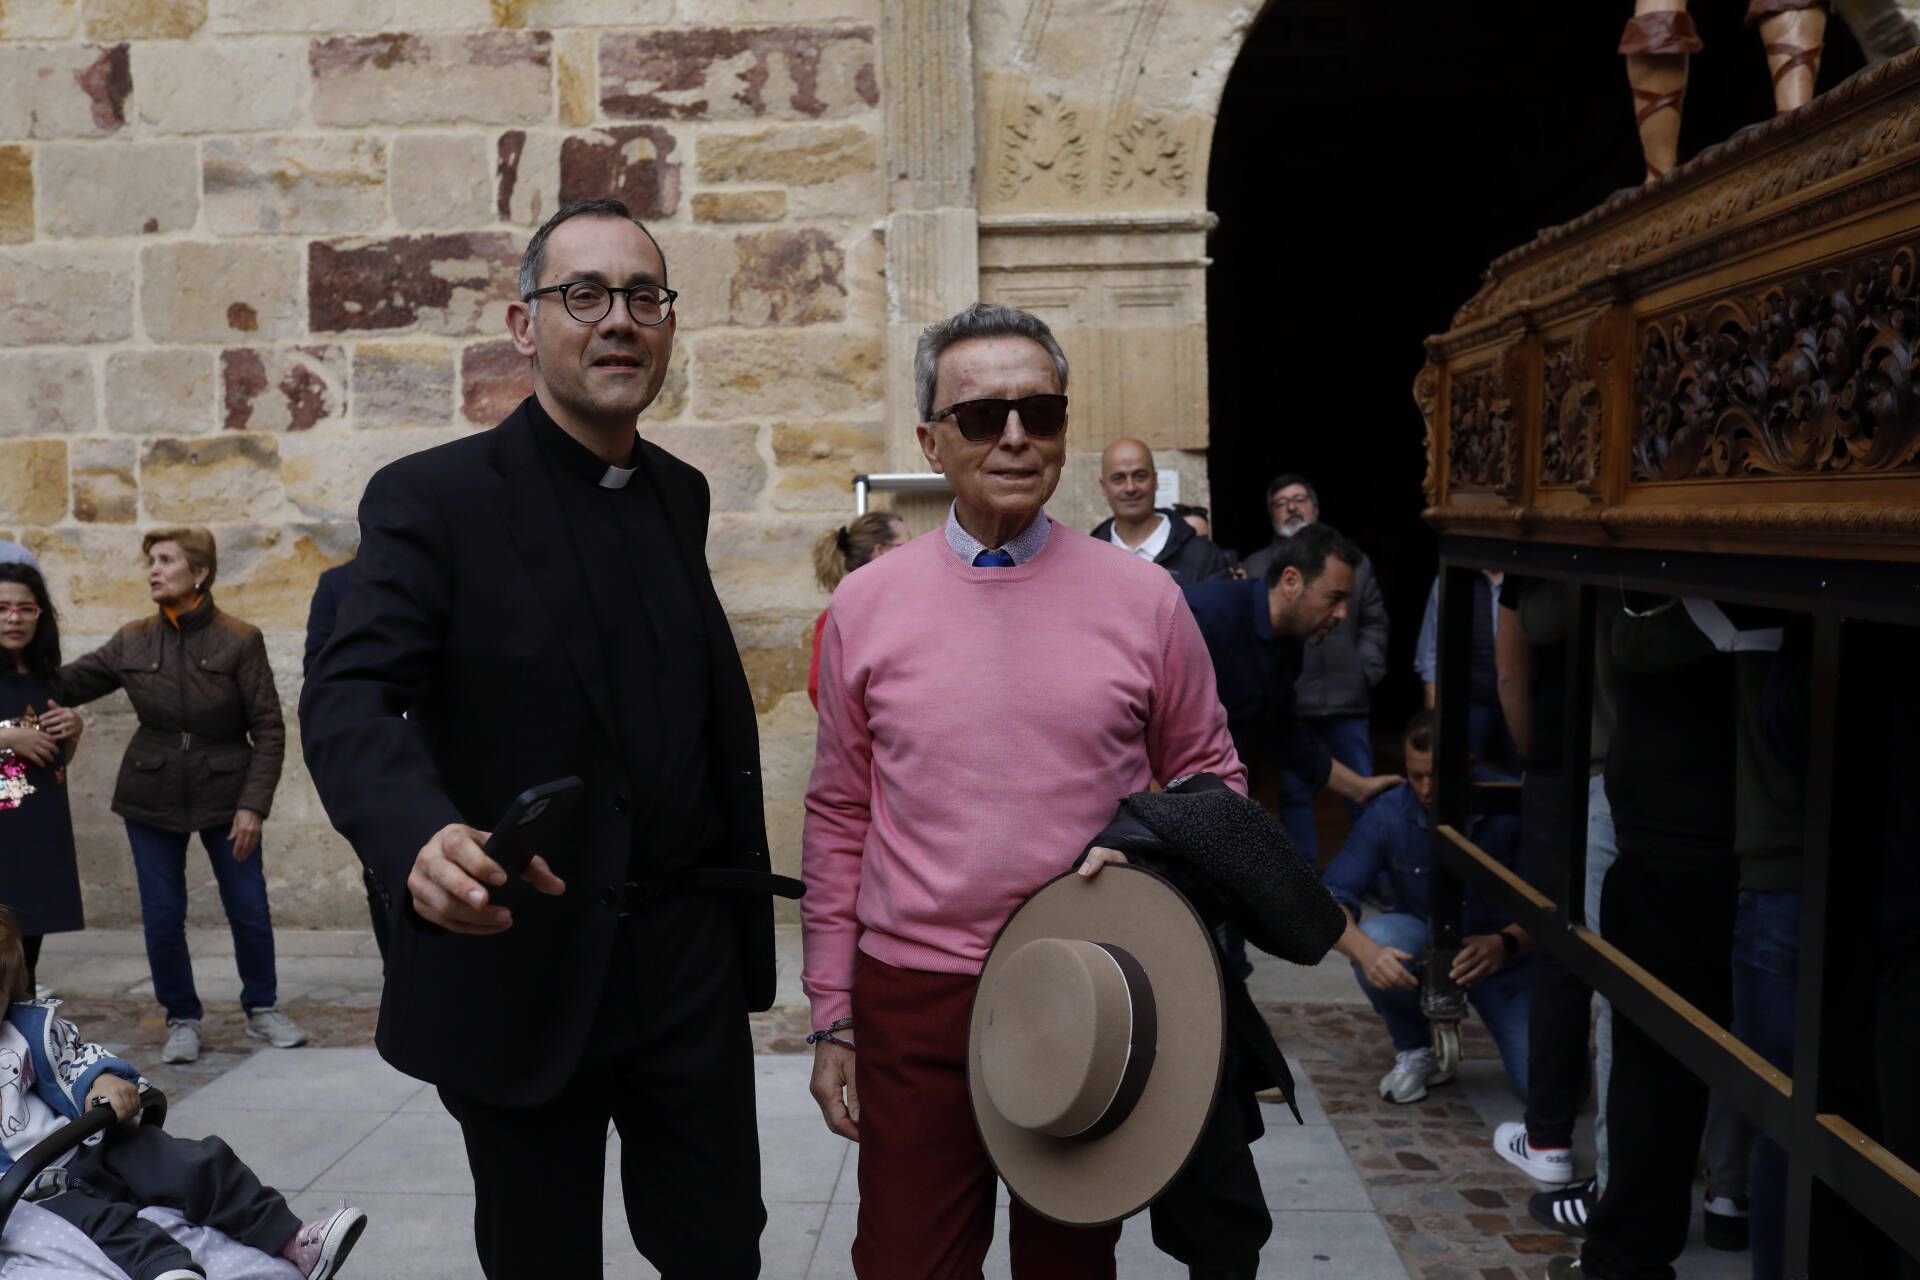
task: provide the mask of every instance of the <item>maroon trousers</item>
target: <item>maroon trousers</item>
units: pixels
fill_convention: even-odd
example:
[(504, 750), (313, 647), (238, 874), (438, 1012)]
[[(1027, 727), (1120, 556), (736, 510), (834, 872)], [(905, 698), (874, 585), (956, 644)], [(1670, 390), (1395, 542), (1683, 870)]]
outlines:
[[(852, 1262), (860, 1280), (979, 1280), (993, 1232), (997, 1177), (985, 1153), (972, 1114), (966, 1079), (968, 1024), (976, 976), (904, 970), (858, 955), (853, 996), (855, 1083), (860, 1111), (858, 1169), (861, 1200)], [(1010, 1221), (1012, 1275), (1017, 1280), (1113, 1280), (1120, 1225), (1072, 1229), (1042, 1218), (1015, 1199)]]

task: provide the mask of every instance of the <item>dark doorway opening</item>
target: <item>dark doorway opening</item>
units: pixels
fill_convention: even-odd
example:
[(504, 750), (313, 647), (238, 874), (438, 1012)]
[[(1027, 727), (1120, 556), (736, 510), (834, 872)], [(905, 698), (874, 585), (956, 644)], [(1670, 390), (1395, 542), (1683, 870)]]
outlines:
[[(1247, 553), (1272, 537), (1263, 504), (1266, 482), (1284, 470), (1308, 474), (1322, 497), (1322, 517), (1353, 537), (1373, 560), (1392, 620), (1390, 675), (1374, 697), (1377, 744), (1388, 749), (1422, 696), (1412, 669), (1414, 646), (1436, 561), (1434, 536), (1422, 521), (1423, 429), (1410, 394), (1426, 336), (1445, 330), (1493, 258), (1642, 179), (1643, 169), (1622, 58), (1614, 51), (1631, 5), (1482, 0), (1414, 4), (1398, 0), (1272, 0), (1253, 29), (1224, 90), (1213, 147), (1208, 198), (1219, 219), (1208, 278), (1212, 512), (1218, 541)], [(1692, 11), (1707, 48), (1693, 60), (1681, 142), (1682, 159), (1773, 113), (1771, 91), (1758, 35), (1743, 26), (1740, 0), (1695, 0)], [(1859, 47), (1837, 16), (1829, 24), (1820, 81), (1823, 91), (1866, 64)]]

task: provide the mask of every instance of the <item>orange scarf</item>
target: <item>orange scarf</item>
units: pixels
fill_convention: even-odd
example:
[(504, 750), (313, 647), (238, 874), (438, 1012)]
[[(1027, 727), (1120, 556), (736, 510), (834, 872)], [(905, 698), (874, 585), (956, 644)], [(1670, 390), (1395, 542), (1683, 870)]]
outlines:
[(180, 626), (180, 618), (184, 615), (193, 611), (204, 601), (204, 594), (197, 593), (182, 607), (162, 606), (163, 612), (171, 624), (178, 630)]

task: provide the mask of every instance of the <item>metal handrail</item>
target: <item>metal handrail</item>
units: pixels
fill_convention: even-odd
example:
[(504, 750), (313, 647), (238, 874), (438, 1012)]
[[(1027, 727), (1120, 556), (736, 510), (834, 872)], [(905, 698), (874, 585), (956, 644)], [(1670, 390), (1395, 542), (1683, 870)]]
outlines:
[[(1920, 1171), (1844, 1118), (1874, 1085), (1857, 1052), (1861, 1028), (1871, 1024), (1877, 930), (1859, 928), (1859, 904), (1877, 899), (1887, 856), (1883, 809), (1861, 766), (1867, 710), (1882, 705), (1876, 684), (1901, 663), (1891, 626), (1920, 626), (1920, 593), (1911, 566), (1887, 561), (1838, 561), (1712, 551), (1663, 551), (1449, 536), (1441, 537), (1439, 734), (1435, 754), (1438, 789), (1429, 902), (1432, 945), (1458, 945), (1463, 881), (1528, 930), (1536, 943), (1603, 996), (1699, 1079), (1733, 1103), (1788, 1155), (1785, 1272), (1790, 1280), (1841, 1273), (1833, 1250), (1858, 1245), (1870, 1256), (1869, 1225), (1894, 1246), (1920, 1257)], [(1813, 631), (1795, 1031), (1791, 1071), (1777, 1069), (1587, 924), (1584, 908), (1588, 775), (1586, 769), (1562, 769), (1553, 858), (1527, 878), (1500, 864), (1460, 833), (1487, 795), (1470, 781), (1466, 720), (1474, 576), (1492, 568), (1561, 583), (1568, 602), (1561, 759), (1590, 760), (1597, 610), (1601, 597), (1632, 590), (1754, 604), (1810, 615)]]
[(865, 515), (868, 511), (868, 500), (870, 492), (919, 493), (945, 493), (951, 491), (946, 477), (939, 473), (875, 473), (857, 475), (852, 479), (855, 515)]

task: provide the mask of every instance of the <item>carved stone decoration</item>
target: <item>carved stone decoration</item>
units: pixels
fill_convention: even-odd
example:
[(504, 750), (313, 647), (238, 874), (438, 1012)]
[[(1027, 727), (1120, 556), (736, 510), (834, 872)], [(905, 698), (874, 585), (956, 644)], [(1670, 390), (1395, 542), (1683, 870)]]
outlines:
[(1426, 465), (1422, 486), (1427, 505), (1431, 507), (1438, 503), (1440, 490), (1440, 461), (1436, 442), (1438, 437), (1435, 428), (1440, 369), (1433, 360), (1429, 358), (1416, 377), (1413, 387), (1413, 396), (1421, 415), (1424, 428), (1424, 449)]
[(1513, 401), (1493, 367), (1485, 366), (1454, 375), (1448, 394), (1448, 492), (1475, 491), (1510, 492), (1512, 484), (1511, 445), (1514, 433)]
[(1019, 109), (1003, 124), (998, 165), (999, 194), (1010, 200), (1035, 180), (1050, 179), (1070, 194), (1080, 194), (1087, 185), (1090, 144), (1078, 110), (1067, 103), (1059, 91), (1028, 96)]
[(1137, 186), (1153, 188), (1181, 196), (1189, 194), (1192, 184), (1189, 143), (1181, 130), (1168, 124), (1160, 114), (1134, 114), (1115, 121), (1107, 139), (1103, 188), (1110, 195), (1132, 190)]
[(1570, 340), (1547, 346), (1543, 358), (1544, 397), (1541, 422), (1540, 484), (1556, 486), (1574, 485), (1591, 486), (1596, 478), (1601, 422), (1601, 393), (1590, 373), (1585, 332)]
[(1633, 479), (1638, 481), (1895, 471), (1920, 467), (1920, 373), (1915, 359), (1920, 340), (1920, 241), (1855, 262), (1829, 267), (1645, 324), (1639, 332), (1634, 383)]

